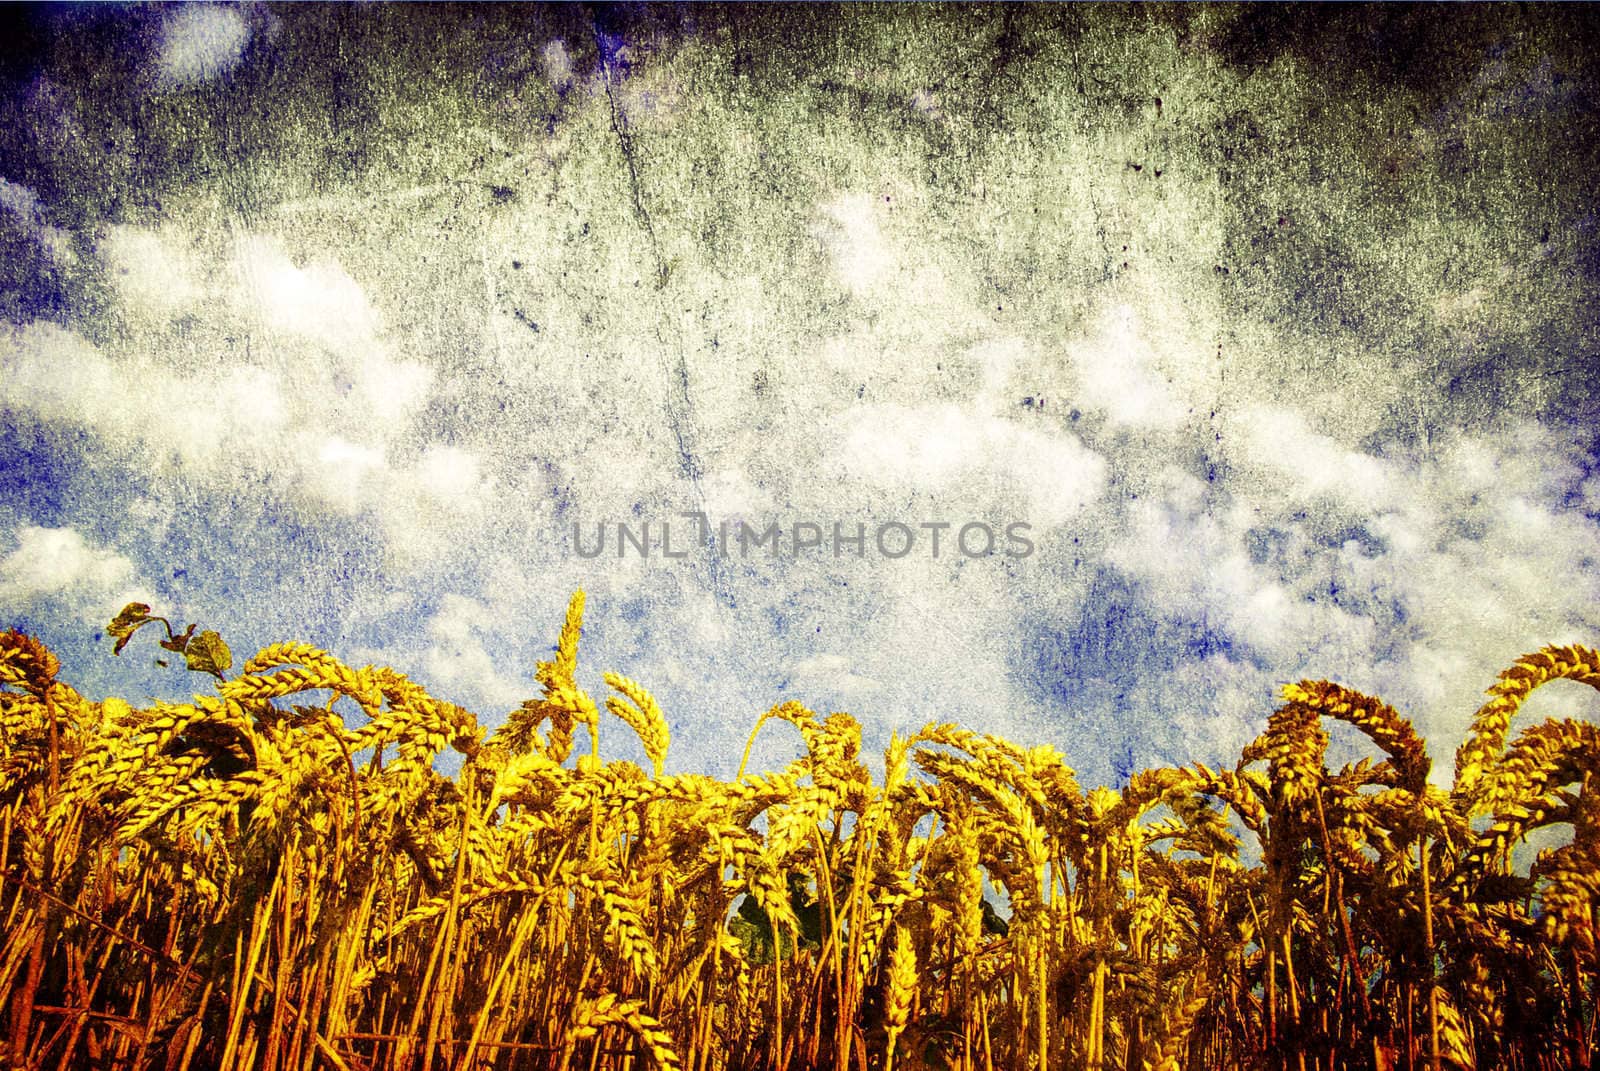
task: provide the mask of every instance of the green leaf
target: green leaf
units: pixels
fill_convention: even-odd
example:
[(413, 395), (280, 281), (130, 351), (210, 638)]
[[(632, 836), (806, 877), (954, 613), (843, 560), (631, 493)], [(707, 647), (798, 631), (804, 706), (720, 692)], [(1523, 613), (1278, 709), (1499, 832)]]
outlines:
[(210, 673), (220, 679), (225, 671), (231, 668), (233, 660), (232, 653), (226, 644), (215, 631), (205, 630), (188, 642), (184, 652), (188, 669), (193, 671)]
[(728, 932), (742, 943), (745, 956), (754, 965), (765, 965), (774, 962), (774, 958), (787, 959), (795, 954), (795, 940), (787, 930), (780, 929), (776, 932), (767, 912), (747, 893), (728, 924)]
[[(765, 922), (765, 914), (758, 906), (755, 910), (763, 921), (758, 923), (742, 911), (729, 920), (728, 929), (731, 936), (740, 941), (745, 958), (753, 965), (766, 965), (774, 962), (775, 941), (770, 923)], [(784, 952), (790, 951), (786, 940)]]
[(1001, 916), (991, 902), (986, 898), (981, 901), (982, 926), (985, 931), (1002, 937), (1008, 936), (1009, 931), (1009, 921)]
[(194, 634), (196, 626), (191, 623), (183, 634), (174, 636), (169, 634), (169, 638), (159, 641), (162, 647), (176, 653), (185, 653), (186, 649)]
[(148, 604), (133, 602), (126, 605), (110, 622), (107, 629), (108, 634), (116, 639), (113, 653), (119, 655), (137, 629), (153, 620), (149, 613), (151, 608)]

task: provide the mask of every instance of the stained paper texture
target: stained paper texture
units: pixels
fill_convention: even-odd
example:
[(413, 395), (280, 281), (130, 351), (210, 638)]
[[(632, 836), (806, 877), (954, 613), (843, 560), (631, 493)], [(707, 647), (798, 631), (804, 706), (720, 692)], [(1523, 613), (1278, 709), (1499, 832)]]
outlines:
[[(857, 715), (872, 754), (896, 731), (944, 720), (1063, 750), (1085, 784), (1118, 785), (1147, 765), (1232, 759), (1263, 727), (1284, 682), (1324, 676), (1389, 699), (1448, 753), (1498, 668), (1545, 643), (1596, 639), (1600, 485), (1596, 470), (1596, 17), (1574, 8), (997, 7), (194, 6), (9, 9), (0, 122), (0, 618), (48, 641), (85, 694), (184, 696), (199, 679), (155, 665), (147, 643), (112, 660), (104, 625), (129, 600), (217, 631), (239, 653), (298, 636), (356, 663), (391, 664), (494, 725), (528, 695), (572, 590), (587, 590), (586, 652), (653, 688), (675, 733), (668, 768), (731, 775), (752, 719), (781, 698)], [(1565, 684), (1540, 693), (1535, 713), (1582, 714), (1585, 691)], [(775, 733), (751, 761), (786, 762), (798, 741)]]

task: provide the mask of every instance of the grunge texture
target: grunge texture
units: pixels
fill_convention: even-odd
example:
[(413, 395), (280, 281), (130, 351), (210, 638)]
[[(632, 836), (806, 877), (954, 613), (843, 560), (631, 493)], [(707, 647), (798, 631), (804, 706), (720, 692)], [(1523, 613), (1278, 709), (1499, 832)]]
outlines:
[[(938, 719), (1061, 748), (1089, 785), (1156, 763), (1230, 759), (1262, 728), (1283, 682), (1322, 676), (1386, 697), (1432, 736), (1457, 741), (1494, 669), (1541, 645), (1600, 639), (1600, 403), (1597, 16), (1588, 8), (1187, 6), (242, 6), (7, 8), (0, 109), (0, 618), (48, 641), (86, 692), (181, 694), (194, 683), (132, 651), (113, 662), (101, 629), (132, 598), (220, 632), (241, 653), (294, 636), (353, 661), (390, 663), (493, 723), (526, 695), (573, 588), (588, 590), (591, 664), (624, 666), (659, 696), (675, 735), (671, 766), (730, 774), (752, 718), (782, 697), (858, 715), (873, 754), (891, 733)], [(603, 524), (692, 532), (685, 512), (732, 523), (868, 527), (868, 551), (630, 553), (575, 554)], [(950, 541), (968, 523), (1028, 525), (1031, 555), (962, 555)], [(880, 555), (869, 533), (892, 520), (920, 540), (902, 559)], [(1538, 697), (1544, 713), (1581, 713), (1584, 691), (1561, 684)], [(923, 522), (951, 524), (935, 558)], [(786, 757), (775, 734), (757, 765)]]

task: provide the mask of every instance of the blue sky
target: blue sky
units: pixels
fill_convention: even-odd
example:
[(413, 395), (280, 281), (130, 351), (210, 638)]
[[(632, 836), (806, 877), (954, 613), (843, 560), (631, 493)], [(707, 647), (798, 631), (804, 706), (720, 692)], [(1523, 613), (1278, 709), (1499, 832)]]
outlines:
[[(1195, 759), (1228, 763), (1265, 723), (1280, 684), (1313, 675), (1382, 695), (1426, 729), (1441, 768), (1496, 670), (1547, 642), (1600, 642), (1596, 139), (1593, 13), (1477, 7), (1445, 32), (1410, 9), (847, 9), (499, 7), (456, 9), (195, 6), (12, 11), (0, 152), (5, 324), (0, 338), (0, 617), (47, 640), (88, 695), (180, 696), (204, 680), (154, 666), (151, 640), (113, 659), (100, 630), (131, 598), (223, 633), (240, 659), (274, 639), (305, 638), (354, 663), (389, 663), (494, 724), (526, 695), (574, 588), (590, 593), (580, 676), (619, 670), (655, 690), (675, 730), (668, 767), (731, 774), (755, 717), (782, 698), (858, 715), (869, 743), (942, 719), (1061, 748), (1086, 782), (1117, 782), (1130, 768)], [(733, 525), (908, 526), (918, 540), (903, 558), (854, 549), (616, 557), (615, 524), (685, 527), (685, 512)], [(1541, 693), (1535, 713), (1590, 713), (1589, 693), (1563, 683)], [(963, 555), (949, 542), (968, 523), (997, 532), (996, 554)], [(607, 554), (576, 555), (572, 525), (613, 525)], [(755, 759), (781, 763), (795, 743), (775, 730)], [(1033, 552), (1007, 556), (1004, 529), (1022, 523)], [(618, 722), (603, 739), (631, 754)]]

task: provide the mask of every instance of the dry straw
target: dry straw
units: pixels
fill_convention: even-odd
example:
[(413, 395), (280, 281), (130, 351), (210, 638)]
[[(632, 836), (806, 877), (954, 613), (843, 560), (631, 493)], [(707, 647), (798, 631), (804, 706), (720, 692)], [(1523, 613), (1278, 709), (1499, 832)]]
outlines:
[[(1082, 791), (1060, 753), (941, 723), (890, 743), (880, 782), (861, 764), (859, 724), (782, 701), (755, 724), (796, 735), (803, 753), (785, 768), (722, 780), (668, 770), (669, 718), (643, 683), (608, 672), (604, 706), (637, 737), (650, 768), (604, 756), (599, 708), (579, 681), (583, 595), (571, 600), (553, 658), (536, 666), (538, 690), (487, 737), (478, 719), (385, 667), (352, 667), (305, 643), (272, 644), (229, 675), (227, 647), (213, 636), (193, 663), (217, 679), (217, 693), (183, 704), (90, 703), (58, 678), (58, 661), (33, 637), (0, 634), (0, 1065), (126, 1071), (536, 1068), (849, 1069), (1546, 1068), (1588, 1067), (1596, 1030), (1600, 732), (1588, 722), (1550, 721), (1511, 732), (1530, 691), (1556, 678), (1600, 685), (1600, 656), (1587, 647), (1547, 647), (1502, 672), (1457, 754), (1454, 786), (1436, 787), (1423, 738), (1388, 704), (1322, 680), (1295, 683), (1236, 767), (1145, 770), (1121, 790)], [(1329, 769), (1327, 718), (1356, 726), (1374, 749), (1361, 762)], [(130, 606), (118, 628), (158, 618)], [(1517, 850), (1534, 833), (1544, 850)]]

